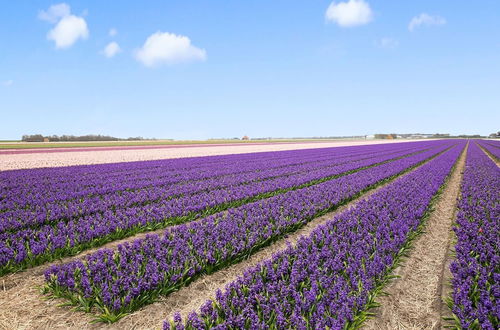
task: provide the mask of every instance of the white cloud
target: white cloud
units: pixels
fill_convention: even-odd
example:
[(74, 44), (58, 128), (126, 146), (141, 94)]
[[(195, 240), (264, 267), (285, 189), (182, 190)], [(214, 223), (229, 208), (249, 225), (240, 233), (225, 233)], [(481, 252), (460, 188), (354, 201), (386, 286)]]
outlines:
[(135, 58), (146, 66), (152, 67), (164, 64), (170, 65), (183, 62), (196, 61), (204, 61), (206, 58), (206, 51), (192, 45), (190, 40), (188, 37), (171, 33), (159, 31), (149, 36), (142, 47), (135, 51)]
[(408, 26), (409, 31), (414, 31), (417, 27), (424, 26), (437, 26), (446, 24), (446, 19), (442, 17), (438, 16), (432, 16), (426, 13), (423, 13), (419, 15), (414, 17), (413, 17)]
[(121, 49), (117, 42), (111, 42), (106, 46), (102, 52), (107, 58), (111, 58), (113, 57), (120, 52), (121, 52)]
[(113, 28), (112, 27), (109, 31), (109, 36), (113, 37), (117, 35), (118, 32), (117, 29)]
[(2, 81), (1, 84), (6, 87), (12, 86), (14, 82), (13, 80), (4, 80), (6, 81)]
[(380, 48), (392, 49), (397, 47), (399, 44), (398, 40), (388, 37), (384, 37), (375, 41), (375, 45)]
[(38, 17), (39, 19), (47, 21), (52, 23), (56, 23), (60, 18), (65, 17), (70, 15), (70, 6), (65, 3), (60, 3), (62, 4), (53, 5), (46, 11), (40, 11)]
[(70, 15), (61, 19), (53, 29), (48, 32), (47, 37), (49, 40), (53, 40), (56, 44), (56, 48), (60, 48), (62, 49), (67, 48), (71, 46), (79, 39), (87, 39), (89, 34), (88, 28), (86, 22), (83, 18), (72, 15)]
[(89, 34), (87, 24), (84, 18), (72, 15), (69, 5), (62, 3), (50, 7), (47, 11), (41, 11), (38, 17), (43, 20), (56, 24), (54, 28), (49, 31), (46, 38), (55, 42), (57, 48), (61, 49), (68, 48), (74, 44), (78, 39), (87, 39)]
[(373, 14), (371, 9), (368, 3), (363, 0), (349, 0), (346, 2), (342, 2), (338, 3), (332, 2), (329, 6), (325, 14), (325, 17), (327, 21), (335, 23), (342, 27), (350, 27), (362, 25), (369, 23), (373, 18)]

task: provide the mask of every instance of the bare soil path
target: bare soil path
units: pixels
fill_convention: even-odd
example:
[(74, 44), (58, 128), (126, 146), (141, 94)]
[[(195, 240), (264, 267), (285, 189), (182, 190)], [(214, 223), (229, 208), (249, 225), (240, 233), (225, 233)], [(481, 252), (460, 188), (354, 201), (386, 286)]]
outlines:
[(369, 329), (439, 329), (442, 325), (442, 315), (447, 313), (447, 308), (442, 300), (443, 296), (447, 296), (449, 292), (449, 282), (451, 275), (448, 270), (450, 261), (449, 252), (453, 235), (452, 226), (454, 222), (457, 203), (464, 169), (468, 145), (459, 158), (455, 167), (448, 180), (444, 189), (434, 205), (433, 210), (426, 222), (425, 231), (413, 244), (410, 254), (401, 267), (396, 268), (394, 274), (401, 277), (388, 284), (384, 291), (389, 294), (376, 299), (381, 306), (371, 311), (377, 314), (365, 323), (364, 328)]
[(45, 299), (41, 294), (38, 288), (44, 285), (44, 272), (52, 265), (64, 263), (81, 258), (103, 248), (115, 249), (119, 244), (137, 239), (146, 237), (146, 235), (155, 234), (161, 235), (168, 229), (175, 227), (175, 225), (167, 228), (145, 233), (141, 233), (124, 239), (108, 243), (100, 247), (87, 250), (75, 256), (65, 258), (51, 263), (28, 269), (24, 271), (7, 275), (0, 279), (0, 329), (95, 329), (102, 328), (104, 324), (91, 325), (92, 315), (79, 312), (75, 312), (69, 307), (58, 307), (58, 305), (64, 303), (63, 299), (53, 300)]

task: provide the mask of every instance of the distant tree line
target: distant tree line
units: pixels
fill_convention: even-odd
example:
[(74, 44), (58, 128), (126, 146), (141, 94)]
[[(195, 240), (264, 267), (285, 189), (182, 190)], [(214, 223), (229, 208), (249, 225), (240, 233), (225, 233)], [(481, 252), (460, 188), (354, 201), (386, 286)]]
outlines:
[[(335, 139), (352, 139), (356, 138), (363, 139), (367, 136), (363, 135), (355, 135), (353, 136), (315, 136), (293, 137), (253, 137), (249, 139), (252, 140), (302, 140), (313, 139), (317, 140), (322, 139), (328, 140)], [(239, 138), (232, 138), (235, 139), (241, 139)]]
[(110, 136), (102, 135), (92, 135), (94, 134), (81, 136), (67, 135), (62, 135), (60, 136), (56, 135), (48, 136), (44, 136), (40, 134), (35, 134), (31, 135), (22, 135), (22, 142), (43, 142), (47, 140), (51, 142), (77, 142), (100, 141), (139, 141), (145, 139), (142, 137), (130, 137), (126, 139), (123, 139)]
[(479, 134), (471, 135), (466, 135), (462, 134), (464, 135), (458, 135), (455, 137), (462, 138), (482, 138), (485, 136), (477, 135)]

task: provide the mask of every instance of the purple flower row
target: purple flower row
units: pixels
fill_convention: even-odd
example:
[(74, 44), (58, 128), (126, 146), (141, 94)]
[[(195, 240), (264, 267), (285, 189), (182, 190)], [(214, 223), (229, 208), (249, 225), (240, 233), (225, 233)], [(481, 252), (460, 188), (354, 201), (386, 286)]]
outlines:
[(119, 245), (118, 250), (103, 249), (86, 257), (84, 261), (78, 261), (51, 267), (46, 273), (47, 284), (55, 293), (67, 297), (75, 302), (82, 301), (100, 308), (104, 315), (116, 315), (133, 310), (158, 295), (168, 293), (204, 272), (210, 272), (235, 261), (289, 232), (301, 227), (313, 218), (334, 208), (361, 193), (366, 189), (409, 168), (450, 147), (452, 142), (441, 142), (439, 148), (387, 163), (309, 187), (287, 192), (270, 198), (231, 209), (227, 212), (218, 214), (187, 224), (168, 229), (163, 237), (156, 235), (148, 235), (146, 239), (140, 239), (133, 242)]
[[(205, 157), (204, 162), (195, 162), (190, 158), (186, 159), (155, 161), (135, 162), (120, 164), (120, 168), (116, 168), (117, 164), (94, 165), (82, 174), (82, 166), (31, 170), (9, 171), (0, 173), (4, 178), (1, 182), (10, 183), (8, 187), (1, 189), (3, 196), (9, 196), (9, 202), (17, 195), (21, 194), (29, 196), (34, 195), (37, 199), (25, 201), (25, 199), (15, 200), (17, 208), (32, 205), (42, 205), (46, 202), (57, 202), (63, 200), (85, 197), (118, 191), (117, 188), (126, 189), (136, 189), (149, 186), (156, 182), (174, 183), (185, 180), (203, 179), (208, 176), (249, 171), (257, 171), (263, 168), (269, 168), (269, 162), (279, 167), (302, 162), (314, 161), (325, 156), (325, 149), (312, 157), (307, 153), (297, 153), (294, 158), (289, 155), (266, 155), (267, 157), (257, 155), (255, 160), (250, 160), (245, 157), (237, 158), (232, 154), (233, 161), (222, 159), (218, 162), (214, 162), (211, 157)], [(6, 209), (7, 205), (0, 203), (2, 209)], [(328, 154), (332, 157), (332, 150), (328, 150)], [(117, 182), (121, 184), (116, 188)]]
[[(359, 162), (352, 165), (346, 164), (332, 169), (327, 172), (320, 173), (316, 171), (295, 179), (285, 178), (280, 181), (266, 182), (257, 187), (243, 186), (238, 190), (226, 191), (222, 190), (190, 196), (184, 198), (169, 200), (157, 205), (147, 205), (119, 210), (108, 210), (104, 212), (47, 225), (42, 225), (37, 228), (26, 228), (15, 232), (9, 231), (0, 234), (0, 275), (62, 257), (75, 254), (86, 248), (98, 246), (106, 242), (122, 238), (138, 232), (148, 231), (164, 227), (170, 224), (185, 222), (199, 217), (201, 212), (207, 212), (214, 213), (218, 210), (223, 210), (235, 205), (240, 205), (248, 201), (249, 196), (255, 196), (267, 191), (273, 191), (282, 187), (291, 187), (332, 174), (337, 174), (355, 169), (360, 167)], [(373, 164), (368, 161), (364, 165)], [(440, 143), (434, 143), (436, 148)], [(385, 159), (381, 157), (378, 161)]]
[[(47, 203), (57, 203), (63, 201), (101, 195), (116, 192), (170, 184), (186, 181), (200, 180), (208, 178), (263, 170), (303, 164), (330, 159), (335, 157), (379, 152), (379, 148), (369, 147), (327, 148), (317, 150), (316, 154), (308, 150), (302, 150), (291, 152), (260, 153), (254, 154), (254, 158), (249, 158), (249, 154), (238, 155), (196, 158), (157, 161), (135, 162), (120, 164), (110, 164), (50, 169), (24, 170), (0, 172), (0, 184), (6, 184), (0, 190), (0, 210), (5, 210), (22, 207), (37, 206), (43, 206)], [(392, 149), (403, 149), (401, 145), (392, 147)], [(412, 146), (418, 147), (417, 143)]]
[[(268, 157), (257, 157), (254, 161), (244, 158), (237, 158), (233, 155), (233, 162), (222, 159), (218, 162), (214, 162), (209, 156), (202, 163), (198, 158), (196, 163), (192, 158), (185, 159), (136, 162), (113, 164), (107, 164), (87, 166), (78, 166), (29, 170), (9, 171), (0, 173), (4, 178), (3, 182), (9, 185), (0, 190), (4, 195), (8, 193), (10, 195), (21, 194), (37, 196), (43, 202), (53, 202), (75, 198), (85, 197), (110, 192), (117, 191), (115, 185), (118, 179), (125, 189), (150, 185), (152, 180), (169, 179), (173, 180), (177, 177), (182, 181), (186, 175), (197, 175), (201, 178), (207, 174), (207, 169), (213, 168), (214, 164), (218, 164), (217, 171), (234, 170), (234, 165), (246, 161), (243, 166), (249, 162), (249, 170), (253, 170), (252, 165), (258, 170), (264, 161), (277, 162), (279, 167), (281, 161), (285, 165), (293, 161), (289, 155), (267, 155)], [(22, 208), (24, 200), (16, 200), (17, 206)], [(39, 199), (30, 201), (36, 205), (40, 205)], [(303, 154), (301, 159), (307, 159), (309, 155)], [(7, 205), (1, 204), (3, 210)], [(88, 166), (87, 172), (82, 170)]]
[(485, 141), (481, 140), (477, 142), (488, 151), (498, 160), (500, 160), (500, 143), (496, 141)]
[[(319, 166), (313, 165), (303, 166), (303, 171), (296, 174), (289, 174), (281, 172), (280, 176), (260, 180), (261, 172), (255, 172), (246, 177), (249, 182), (245, 183), (238, 182), (239, 178), (234, 179), (234, 185), (229, 182), (225, 185), (214, 180), (198, 182), (187, 184), (182, 187), (160, 188), (151, 191), (124, 193), (118, 196), (108, 195), (106, 199), (97, 198), (60, 206), (54, 206), (46, 211), (17, 210), (0, 214), (0, 232), (8, 230), (17, 230), (37, 225), (56, 223), (62, 220), (85, 221), (85, 217), (92, 216), (101, 216), (105, 212), (111, 213), (116, 217), (130, 217), (132, 213), (139, 214), (143, 213), (145, 209), (162, 208), (168, 211), (162, 213), (162, 219), (186, 215), (192, 212), (199, 212), (211, 207), (240, 200), (283, 189), (288, 189), (314, 181), (329, 177), (384, 161), (407, 155), (407, 151), (367, 158), (356, 160), (346, 163), (341, 162), (330, 166)], [(241, 180), (245, 180), (245, 176), (241, 176)]]
[(412, 172), (396, 180), (353, 208), (344, 212), (314, 230), (309, 236), (300, 238), (295, 247), (290, 246), (285, 250), (274, 255), (246, 272), (222, 291), (218, 289), (215, 301), (207, 301), (198, 312), (193, 311), (184, 323), (178, 313), (173, 321), (164, 323), (164, 329), (268, 329), (343, 329), (354, 325), (359, 326), (361, 321), (357, 316), (373, 301), (374, 293), (393, 266), (395, 260), (411, 234), (417, 229), (428, 209), (433, 197), (441, 187), (464, 146), (463, 140), (459, 147), (455, 147)]
[(203, 180), (183, 182), (166, 186), (159, 183), (151, 188), (132, 191), (124, 191), (53, 204), (49, 204), (30, 209), (22, 208), (0, 213), (0, 232), (11, 230), (17, 230), (31, 226), (71, 219), (108, 210), (121, 210), (135, 206), (159, 206), (169, 200), (173, 203), (172, 199), (176, 198), (193, 199), (195, 194), (220, 194), (224, 192), (228, 195), (237, 196), (236, 191), (250, 191), (255, 186), (266, 187), (268, 192), (278, 189), (283, 189), (279, 184), (298, 181), (305, 182), (310, 178), (330, 172), (337, 173), (339, 169), (343, 169), (342, 164), (346, 164), (351, 168), (356, 164), (363, 166), (372, 159), (379, 159), (383, 155), (387, 155), (387, 159), (395, 158), (408, 154), (408, 151), (400, 152), (386, 152), (381, 148), (379, 156), (355, 156), (334, 158), (298, 166), (269, 169), (242, 174)]
[(500, 169), (484, 153), (475, 143), (470, 142), (466, 166), (463, 177), (461, 197), (459, 201), (457, 216), (457, 222), (458, 226), (454, 228), (457, 238), (457, 242), (455, 247), (456, 257), (450, 268), (453, 275), (452, 283), (453, 291), (453, 305), (452, 310), (460, 322), (460, 326), (465, 329), (498, 329), (500, 317)]
[[(62, 257), (75, 254), (86, 248), (98, 246), (106, 242), (126, 237), (138, 232), (148, 231), (164, 227), (171, 224), (186, 222), (200, 217), (200, 212), (214, 212), (247, 202), (249, 197), (285, 187), (294, 187), (305, 182), (348, 171), (358, 168), (363, 165), (358, 162), (351, 165), (345, 164), (322, 173), (314, 171), (292, 181), (289, 176), (279, 181), (267, 181), (258, 186), (252, 186), (245, 185), (238, 189), (228, 191), (220, 190), (166, 201), (157, 205), (146, 205), (139, 207), (133, 207), (115, 211), (111, 210), (53, 224), (42, 225), (37, 228), (27, 228), (19, 230), (0, 233), (0, 275)], [(420, 154), (420, 157), (427, 157), (438, 149), (442, 150), (447, 143), (441, 143), (433, 149)], [(364, 166), (379, 162), (390, 156), (383, 156), (377, 159), (365, 161)]]

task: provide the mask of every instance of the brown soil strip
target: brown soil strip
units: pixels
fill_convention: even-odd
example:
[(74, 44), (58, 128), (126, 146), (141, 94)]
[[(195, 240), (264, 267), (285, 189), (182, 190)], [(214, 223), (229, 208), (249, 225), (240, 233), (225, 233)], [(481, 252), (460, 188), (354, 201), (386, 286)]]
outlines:
[(43, 274), (51, 265), (60, 264), (81, 258), (103, 248), (108, 248), (115, 249), (119, 244), (137, 239), (142, 238), (149, 234), (156, 234), (161, 235), (168, 229), (162, 229), (154, 231), (140, 234), (120, 240), (108, 243), (100, 247), (87, 250), (76, 256), (64, 258), (60, 260), (47, 264), (28, 269), (24, 271), (3, 276), (0, 280), (0, 329), (66, 329), (73, 328), (88, 329), (92, 328), (95, 329), (103, 326), (89, 325), (93, 318), (92, 315), (74, 312), (69, 308), (62, 308), (57, 306), (65, 302), (61, 299), (57, 300), (47, 300), (42, 297), (38, 288), (44, 285), (44, 279)]
[(364, 328), (369, 329), (437, 329), (441, 328), (443, 312), (446, 316), (447, 308), (441, 297), (449, 295), (449, 282), (451, 275), (448, 270), (450, 261), (450, 245), (453, 235), (452, 226), (454, 222), (457, 203), (464, 169), (468, 145), (458, 160), (458, 161), (441, 194), (434, 205), (433, 210), (426, 222), (425, 231), (413, 244), (408, 257), (401, 266), (392, 273), (401, 277), (393, 281), (383, 290), (389, 295), (378, 297), (377, 301), (381, 306), (371, 311), (377, 315), (365, 323)]
[(441, 308), (440, 312), (441, 316), (441, 327), (448, 325), (455, 325), (450, 321), (446, 321), (445, 318), (448, 319), (453, 317), (453, 314), (451, 310), (448, 306), (446, 302), (447, 299), (452, 297), (453, 289), (451, 285), (451, 281), (453, 276), (450, 269), (451, 264), (454, 260), (455, 250), (456, 236), (452, 231), (451, 236), (450, 243), (448, 247), (443, 266), (442, 280), (441, 285), (441, 290), (440, 294), (441, 298)]
[(165, 318), (171, 318), (175, 312), (179, 311), (184, 318), (191, 310), (196, 310), (207, 300), (213, 298), (217, 289), (222, 289), (228, 284), (233, 281), (247, 269), (270, 257), (275, 253), (286, 248), (287, 242), (295, 244), (301, 235), (307, 235), (317, 227), (331, 219), (336, 215), (354, 206), (362, 200), (367, 198), (383, 187), (398, 179), (396, 178), (365, 193), (361, 196), (336, 210), (312, 221), (299, 230), (263, 249), (239, 263), (199, 278), (186, 287), (182, 288), (166, 297), (161, 298), (158, 302), (148, 305), (115, 323), (110, 325), (101, 323), (89, 323), (95, 318), (94, 314), (75, 311), (71, 308), (58, 306), (66, 302), (62, 299), (43, 299), (38, 288), (44, 285), (43, 272), (52, 265), (64, 263), (72, 260), (79, 259), (102, 248), (115, 248), (118, 244), (140, 238), (152, 233), (162, 234), (166, 229), (161, 229), (153, 232), (143, 233), (121, 240), (112, 242), (98, 248), (87, 250), (79, 255), (29, 269), (25, 271), (4, 276), (0, 280), (0, 329), (160, 329)]

